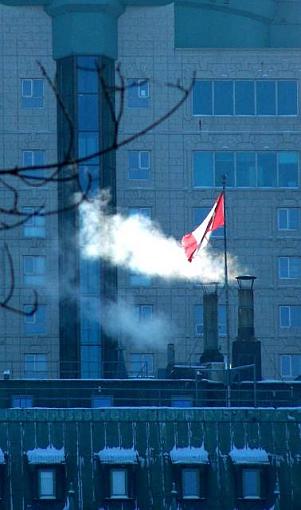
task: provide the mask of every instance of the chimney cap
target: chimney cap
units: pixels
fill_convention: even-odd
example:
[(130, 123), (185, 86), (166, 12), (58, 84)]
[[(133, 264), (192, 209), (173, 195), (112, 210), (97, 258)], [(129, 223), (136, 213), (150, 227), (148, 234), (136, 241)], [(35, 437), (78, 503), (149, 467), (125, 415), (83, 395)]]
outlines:
[(207, 283), (202, 285), (204, 293), (207, 294), (213, 294), (217, 293), (218, 288), (219, 284), (219, 282), (209, 282)]
[(237, 282), (240, 289), (253, 289), (254, 282), (256, 279), (256, 277), (251, 275), (240, 275), (236, 277)]

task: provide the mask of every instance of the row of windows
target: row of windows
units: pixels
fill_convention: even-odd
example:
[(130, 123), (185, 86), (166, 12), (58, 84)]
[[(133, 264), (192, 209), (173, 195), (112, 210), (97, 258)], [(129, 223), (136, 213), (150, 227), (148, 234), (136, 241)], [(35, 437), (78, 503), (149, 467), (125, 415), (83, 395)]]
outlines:
[[(206, 468), (191, 467), (188, 466), (177, 469), (175, 475), (177, 479), (176, 487), (180, 499), (196, 500), (205, 499), (207, 495), (206, 480), (207, 477)], [(64, 491), (64, 484), (65, 474), (61, 468), (51, 466), (37, 467), (34, 473), (37, 484), (37, 499), (42, 500), (56, 500), (62, 498)], [(133, 492), (134, 487), (133, 470), (118, 465), (105, 470), (110, 471), (104, 474), (109, 477), (109, 494), (106, 496), (111, 499), (116, 499), (125, 500), (136, 495)], [(242, 467), (240, 471), (241, 485), (241, 492), (238, 496), (246, 499), (262, 499), (265, 495), (263, 489), (263, 469), (258, 467)]]
[[(213, 152), (211, 151), (193, 151), (193, 182), (192, 184), (194, 188), (205, 187), (221, 187), (223, 175), (227, 175), (227, 187), (248, 188), (252, 187), (269, 188), (294, 188), (298, 187), (299, 179), (299, 156), (297, 152), (291, 152), (285, 151), (277, 152), (273, 151), (251, 152), (244, 151), (240, 152), (222, 151)], [(150, 151), (142, 150), (144, 151), (128, 151), (128, 178), (131, 180), (149, 180), (151, 173), (151, 162)]]
[[(23, 225), (23, 235), (27, 238), (46, 238), (46, 216), (34, 215), (35, 211), (38, 210), (33, 207), (24, 207), (23, 210), (24, 214), (32, 215)], [(277, 229), (280, 231), (297, 231), (300, 227), (300, 208), (290, 207), (288, 208), (277, 208)], [(199, 225), (209, 213), (210, 207), (197, 207), (193, 209), (193, 226)], [(151, 219), (151, 215), (152, 211), (151, 207), (130, 207), (128, 210), (130, 216), (139, 215)], [(223, 237), (223, 228), (216, 230), (212, 235), (214, 237)], [(132, 276), (131, 280), (135, 280), (134, 274)]]
[[(297, 328), (301, 328), (301, 305), (279, 305), (279, 327), (282, 329)], [(195, 335), (199, 336), (203, 334), (203, 305), (196, 304), (194, 307), (194, 315)], [(225, 335), (225, 309), (223, 305), (219, 305), (218, 315), (219, 329), (219, 335)]]
[[(243, 152), (219, 151), (215, 152), (207, 151), (193, 151), (193, 187), (221, 187), (223, 174), (227, 176), (227, 186), (241, 188), (257, 187), (264, 188), (293, 188), (298, 187), (299, 179), (298, 173), (299, 167), (299, 157), (297, 152), (280, 151)], [(141, 151), (128, 151), (128, 178), (132, 180), (146, 180), (150, 179), (151, 163), (150, 151), (145, 150)], [(42, 166), (45, 162), (45, 153), (41, 150), (23, 150), (22, 162), (23, 166)], [(90, 166), (81, 168), (83, 189), (89, 173), (98, 183), (98, 176), (94, 175), (96, 167)], [(46, 176), (45, 171), (38, 170), (24, 172), (24, 176), (33, 184), (36, 180), (29, 177), (42, 178)], [(94, 146), (89, 148), (82, 153), (85, 155), (97, 150)]]
[[(128, 376), (133, 378), (142, 377), (154, 377), (154, 353), (129, 353), (127, 358)], [(49, 376), (48, 369), (48, 358), (47, 354), (39, 353), (31, 353), (27, 354), (24, 354), (24, 378), (35, 379), (44, 379)], [(100, 403), (97, 407), (101, 407)]]
[[(91, 98), (92, 94), (96, 96), (98, 92), (98, 81), (97, 72), (84, 73), (79, 69), (78, 89), (79, 95), (79, 109), (81, 120), (81, 122), (88, 121), (90, 120), (89, 109), (92, 107), (91, 102)], [(21, 79), (21, 104), (22, 108), (42, 108), (44, 105), (44, 79), (29, 79)], [(149, 80), (145, 79), (130, 79), (127, 83), (127, 103), (129, 107), (140, 108), (147, 108), (149, 104), (150, 91)], [(97, 106), (97, 99), (95, 96), (95, 106)], [(89, 102), (86, 101), (87, 95), (89, 95)], [(86, 79), (89, 73), (89, 80)], [(84, 81), (82, 75), (84, 75), (85, 79)]]
[(213, 81), (209, 80), (197, 80), (194, 86), (193, 95), (193, 115), (238, 116), (272, 116), (276, 115), (283, 116), (298, 115), (298, 103), (297, 80), (217, 80)]
[(193, 187), (197, 188), (210, 187), (221, 187), (223, 175), (226, 175), (228, 187), (249, 188), (249, 187), (272, 188), (294, 188), (298, 187), (298, 183), (299, 157), (297, 152), (275, 152), (271, 151), (261, 152), (240, 152), (220, 151), (216, 152), (204, 151), (195, 151), (193, 154)]
[[(298, 114), (298, 93), (296, 80), (266, 80), (197, 80), (194, 86), (192, 108), (193, 115), (240, 116), (289, 116)], [(26, 108), (40, 108), (44, 106), (44, 79), (21, 79), (21, 107)], [(148, 108), (150, 104), (150, 85), (148, 79), (129, 79), (127, 83), (127, 105), (131, 108)], [(91, 106), (91, 100), (87, 108), (86, 102), (87, 94), (96, 96), (97, 90), (97, 78), (96, 73), (89, 73), (91, 77), (92, 89), (85, 86), (81, 90), (81, 82), (79, 78), (79, 110), (81, 114), (81, 123), (91, 118), (88, 111)], [(91, 127), (89, 129), (97, 129), (97, 126)]]
[[(34, 314), (24, 316), (24, 336), (43, 335), (47, 333), (48, 325), (47, 320), (46, 305), (40, 305)], [(279, 325), (281, 329), (297, 328), (301, 328), (301, 306), (297, 305), (279, 305)], [(198, 304), (194, 306), (194, 313), (195, 335), (199, 336), (203, 334), (203, 306)], [(145, 305), (135, 305), (139, 320), (151, 320), (153, 313), (153, 305)], [(223, 305), (219, 305), (219, 331), (220, 335), (225, 335), (225, 309)], [(24, 311), (28, 313), (32, 310), (32, 305), (24, 305)]]

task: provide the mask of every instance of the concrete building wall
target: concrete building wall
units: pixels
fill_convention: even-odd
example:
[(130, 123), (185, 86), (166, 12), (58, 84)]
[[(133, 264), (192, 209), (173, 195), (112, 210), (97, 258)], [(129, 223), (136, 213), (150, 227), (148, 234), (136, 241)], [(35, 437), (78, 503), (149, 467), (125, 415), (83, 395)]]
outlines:
[[(1, 98), (0, 124), (1, 168), (11, 168), (17, 165), (22, 165), (22, 152), (33, 150), (44, 151), (45, 162), (57, 161), (56, 142), (56, 100), (46, 82), (44, 89), (44, 106), (40, 108), (23, 108), (21, 102), (21, 80), (41, 78), (41, 71), (38, 62), (42, 64), (53, 79), (55, 75), (55, 64), (52, 58), (52, 43), (51, 20), (41, 7), (9, 7), (0, 5), (1, 36), (0, 41), (0, 56), (1, 76), (0, 80)], [(46, 306), (46, 330), (41, 336), (35, 335), (28, 336), (24, 334), (24, 317), (4, 310), (0, 311), (1, 323), (0, 373), (8, 369), (13, 377), (24, 376), (24, 354), (38, 353), (47, 355), (49, 376), (58, 375), (59, 348), (58, 339), (58, 237), (56, 216), (48, 216), (45, 221), (45, 238), (28, 238), (24, 233), (24, 226), (5, 231), (0, 230), (2, 269), (6, 279), (1, 281), (1, 294), (3, 298), (9, 287), (9, 276), (8, 261), (3, 250), (3, 243), (7, 242), (13, 258), (15, 273), (15, 290), (11, 305), (22, 310), (24, 305), (33, 303), (33, 285), (29, 285), (24, 282), (23, 256), (27, 255), (47, 257), (44, 284), (36, 287), (39, 295), (39, 303)], [(19, 180), (13, 178), (9, 181), (17, 188), (19, 196), (19, 207), (39, 207), (45, 203), (45, 210), (56, 210), (57, 206), (56, 185), (52, 183), (42, 187), (28, 186)], [(12, 204), (13, 194), (2, 185), (0, 190), (2, 202), (6, 206)]]
[[(193, 117), (192, 102), (190, 98), (171, 118), (152, 133), (118, 152), (118, 202), (120, 207), (151, 207), (153, 219), (160, 224), (164, 232), (179, 239), (193, 227), (193, 207), (210, 207), (218, 193), (218, 189), (194, 189), (192, 179), (192, 154), (194, 150), (224, 151), (298, 151), (300, 144), (300, 117)], [(152, 8), (128, 8), (119, 21), (119, 58), (124, 74), (131, 78), (150, 78), (151, 100), (149, 109), (127, 109), (122, 132), (128, 134), (161, 115), (177, 101), (178, 95), (174, 89), (166, 87), (164, 83), (180, 81), (187, 84), (195, 71), (197, 79), (221, 80), (234, 79), (300, 79), (300, 50), (296, 49), (174, 49), (174, 5)], [(299, 207), (300, 189), (228, 189), (228, 245), (230, 254), (237, 258), (237, 271), (256, 275), (258, 279), (255, 285), (255, 329), (257, 337), (262, 341), (263, 377), (277, 379), (280, 375), (280, 354), (299, 353), (300, 332), (298, 328), (280, 329), (279, 324), (279, 305), (300, 303), (300, 280), (278, 280), (278, 256), (299, 256), (300, 227), (296, 232), (278, 232), (277, 227), (277, 207)], [(195, 337), (193, 311), (194, 305), (201, 302), (202, 289), (198, 286), (175, 282), (170, 285), (155, 278), (150, 288), (130, 289), (125, 274), (120, 274), (119, 291), (122, 296), (134, 295), (137, 303), (153, 303), (156, 311), (164, 311), (177, 328), (174, 340), (176, 344), (177, 357), (187, 361), (202, 350), (202, 338)], [(152, 161), (151, 177), (146, 184), (127, 179), (127, 152), (129, 150), (150, 150)], [(231, 279), (230, 300), (230, 331), (232, 340), (237, 336), (237, 299), (236, 282)], [(213, 246), (222, 251), (222, 240), (213, 240)], [(224, 293), (220, 289), (220, 301), (224, 304)], [(224, 338), (221, 338), (222, 351), (226, 349)]]

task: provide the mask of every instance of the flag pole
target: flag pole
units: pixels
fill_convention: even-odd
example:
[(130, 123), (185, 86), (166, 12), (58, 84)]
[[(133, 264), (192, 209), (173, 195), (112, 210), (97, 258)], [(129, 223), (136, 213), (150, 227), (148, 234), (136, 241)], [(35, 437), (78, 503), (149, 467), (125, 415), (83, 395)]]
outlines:
[(226, 320), (226, 340), (227, 362), (226, 367), (227, 389), (227, 406), (230, 407), (231, 403), (231, 383), (230, 379), (231, 359), (231, 351), (230, 332), (229, 309), (229, 294), (228, 273), (227, 250), (227, 220), (226, 197), (226, 175), (223, 175), (222, 179), (222, 183), (224, 203), (224, 274), (225, 296)]

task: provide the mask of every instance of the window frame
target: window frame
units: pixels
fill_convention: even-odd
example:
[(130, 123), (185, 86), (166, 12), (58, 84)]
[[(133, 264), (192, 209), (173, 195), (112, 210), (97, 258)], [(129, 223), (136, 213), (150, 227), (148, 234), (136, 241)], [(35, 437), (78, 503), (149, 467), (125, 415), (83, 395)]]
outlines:
[[(41, 500), (56, 500), (57, 498), (57, 485), (56, 474), (56, 470), (55, 468), (47, 467), (40, 467), (37, 469), (38, 489), (38, 499)], [(53, 489), (52, 494), (44, 494), (44, 495), (41, 493), (42, 489), (42, 478), (41, 474), (48, 472), (46, 473), (52, 473), (52, 485)]]
[[(299, 230), (300, 226), (300, 208), (298, 207), (281, 207), (277, 208), (277, 230), (281, 232), (288, 232), (286, 231), (292, 232), (296, 232)], [(290, 218), (290, 212), (293, 212), (291, 211), (296, 211), (297, 215), (297, 226), (296, 228), (290, 227), (290, 224), (292, 220)], [(283, 228), (280, 226), (280, 213), (281, 211), (285, 211), (286, 215), (286, 226), (287, 227)]]
[[(300, 326), (292, 324), (292, 307), (299, 308), (300, 313), (301, 315), (301, 305), (279, 305), (279, 325), (280, 329), (287, 329), (285, 330), (292, 328), (301, 328), (301, 320), (300, 322)], [(282, 323), (281, 316), (281, 312), (285, 307), (288, 311), (288, 325), (283, 325)]]
[[(45, 285), (45, 279), (47, 270), (46, 265), (46, 256), (42, 255), (23, 255), (23, 277), (24, 285), (29, 286), (41, 286)], [(32, 262), (32, 270), (28, 272), (28, 268), (26, 262), (29, 262), (30, 259)]]
[[(203, 310), (203, 303), (198, 303), (194, 304), (194, 332), (196, 337), (202, 337), (204, 334)], [(226, 305), (222, 303), (218, 303), (218, 336), (223, 338), (226, 337)], [(202, 322), (196, 322), (196, 313), (197, 307), (201, 307), (201, 316)], [(221, 320), (222, 313), (221, 311), (222, 309), (225, 316), (225, 320), (223, 323)], [(201, 333), (198, 333), (198, 328), (200, 328)], [(224, 332), (223, 330), (224, 327)]]
[[(155, 371), (155, 358), (154, 353), (140, 352), (130, 352), (128, 356), (128, 376), (130, 379), (143, 378), (153, 378)], [(130, 368), (136, 363), (141, 363), (141, 366), (138, 371)], [(134, 356), (140, 356), (143, 358), (140, 360), (135, 360), (130, 359)], [(142, 359), (145, 357), (147, 359)]]
[[(119, 500), (125, 500), (129, 499), (129, 484), (128, 475), (129, 477), (128, 469), (124, 467), (118, 466), (119, 467), (114, 467), (110, 468), (110, 473), (109, 477), (110, 483), (110, 499)], [(113, 490), (114, 490), (113, 484), (114, 484), (113, 476), (115, 472), (120, 472), (124, 474), (124, 480), (125, 492), (122, 494), (114, 494)]]
[[(139, 98), (142, 99), (149, 99), (150, 97), (150, 84), (149, 79), (145, 78), (147, 79), (138, 79), (137, 82), (137, 93)], [(148, 94), (144, 95), (141, 94), (141, 90), (144, 85), (147, 85), (147, 93)]]
[[(278, 278), (281, 280), (297, 280), (301, 278), (301, 261), (301, 257), (289, 256), (279, 256), (278, 259)], [(292, 259), (299, 260), (300, 264), (300, 273), (296, 276), (294, 276), (290, 273), (292, 273), (292, 268), (291, 266), (293, 262), (292, 263)], [(282, 276), (281, 273), (281, 261), (284, 261), (284, 259), (287, 263), (287, 276)]]
[[(301, 375), (301, 369), (300, 369), (300, 373), (297, 375), (293, 374), (293, 357), (298, 357), (300, 360), (300, 366), (301, 368), (301, 354), (297, 353), (290, 354), (285, 353), (281, 354), (280, 354), (279, 358), (280, 364), (280, 371), (279, 369), (280, 375), (282, 380), (290, 380), (290, 381), (294, 380)], [(283, 372), (283, 358), (285, 357), (289, 358), (289, 372), (291, 372), (287, 375), (286, 376)]]
[[(191, 109), (193, 117), (249, 117), (260, 117), (266, 118), (273, 117), (298, 117), (299, 113), (299, 91), (298, 80), (293, 78), (292, 79), (282, 78), (277, 79), (275, 78), (259, 78), (255, 79), (251, 78), (240, 78), (232, 79), (219, 77), (221, 78), (212, 79), (198, 78), (195, 82), (206, 82), (211, 84), (211, 114), (205, 113), (194, 113), (194, 107), (195, 101), (194, 94), (195, 88), (192, 92)], [(215, 97), (214, 86), (215, 82), (219, 82), (224, 81), (232, 82), (233, 108), (233, 114), (215, 114)], [(236, 82), (248, 82), (253, 82), (254, 86), (254, 114), (236, 114)], [(258, 97), (257, 84), (259, 82), (275, 82), (275, 114), (259, 114), (258, 111), (257, 95)], [(279, 95), (278, 90), (280, 82), (294, 82), (296, 85), (296, 113), (292, 114), (280, 114), (279, 111), (278, 97)]]
[[(45, 104), (45, 82), (43, 78), (21, 78), (21, 105), (22, 109), (43, 109)], [(37, 106), (35, 105), (28, 105), (22, 104), (22, 99), (26, 100), (35, 99), (39, 99), (41, 100), (41, 104)], [(42, 94), (40, 95), (35, 95), (34, 92), (34, 83), (39, 81), (40, 83), (41, 81)], [(25, 82), (29, 82), (30, 84), (30, 94), (24, 94), (24, 88)]]
[[(43, 211), (39, 207), (31, 206), (24, 206), (21, 213), (29, 215), (29, 217), (23, 224), (23, 234), (24, 238), (29, 239), (46, 239), (46, 216), (42, 215)], [(39, 211), (39, 214), (35, 214), (34, 215), (35, 211)], [(41, 224), (37, 224), (40, 220)]]
[[(23, 328), (24, 336), (30, 337), (31, 336), (43, 336), (47, 335), (48, 329), (48, 322), (47, 309), (48, 311), (47, 305), (43, 304), (39, 304), (37, 310), (31, 315), (23, 315)], [(39, 332), (26, 332), (26, 326), (31, 326), (29, 325), (34, 325), (39, 326)], [(32, 310), (33, 306), (32, 304), (27, 304), (27, 303), (23, 305), (23, 309), (26, 313), (26, 311)], [(38, 313), (42, 314), (40, 318), (38, 317)], [(42, 328), (42, 332), (40, 331)]]
[[(48, 353), (24, 353), (24, 379), (47, 379), (49, 375), (48, 357)], [(39, 366), (39, 362), (45, 365), (43, 369), (38, 370), (35, 368)], [(29, 359), (25, 358), (33, 357), (32, 363)], [(29, 364), (29, 369), (27, 368), (27, 364)], [(43, 358), (45, 359), (38, 359), (38, 357)]]
[[(233, 155), (233, 168), (234, 184), (232, 185), (228, 184), (228, 188), (243, 190), (255, 189), (266, 190), (277, 190), (281, 189), (288, 190), (296, 190), (300, 188), (300, 153), (297, 151), (286, 151), (280, 150), (271, 151), (273, 150), (265, 151), (239, 151), (219, 150), (215, 151), (201, 150), (196, 149), (192, 151), (192, 158), (191, 167), (192, 169), (191, 184), (192, 189), (220, 189), (222, 185), (217, 184), (216, 161), (217, 155), (221, 153), (228, 153)], [(248, 153), (255, 154), (255, 174), (256, 186), (237, 186), (237, 154)], [(280, 157), (282, 153), (294, 153), (297, 157), (297, 186), (279, 186), (280, 178)], [(259, 169), (258, 158), (260, 154), (269, 154), (273, 152), (276, 156), (276, 186), (263, 186), (258, 184), (259, 180)], [(198, 172), (196, 157), (197, 153), (207, 153), (212, 155), (212, 183), (208, 184), (194, 184), (198, 179), (196, 179)]]
[[(242, 495), (242, 499), (245, 500), (259, 500), (263, 499), (261, 491), (262, 491), (262, 471), (260, 467), (252, 466), (243, 466), (241, 470), (241, 477)], [(257, 495), (253, 495), (249, 494), (246, 493), (246, 482), (245, 475), (249, 472), (256, 473), (256, 483)]]
[[(150, 179), (151, 163), (151, 150), (144, 150), (134, 149), (132, 150), (128, 150), (127, 154), (128, 156), (128, 180), (133, 181), (135, 180), (140, 181), (146, 181)], [(148, 166), (144, 166), (142, 163), (143, 155), (144, 153), (148, 155)], [(137, 166), (132, 166), (131, 159), (135, 157), (137, 161)], [(137, 172), (145, 173), (145, 175), (138, 176)]]
[[(183, 500), (187, 501), (206, 499), (201, 494), (201, 478), (200, 480), (201, 475), (200, 468), (192, 466), (185, 465), (181, 470), (181, 485), (182, 491), (181, 489), (182, 498)], [(197, 490), (198, 494), (192, 495), (185, 495), (185, 485), (184, 474), (188, 472), (192, 471), (196, 474), (197, 486)]]
[[(18, 408), (22, 409), (27, 408), (32, 408), (33, 406), (33, 396), (31, 395), (27, 395), (17, 394), (11, 396), (11, 403), (10, 407), (13, 408)], [(20, 405), (16, 405), (18, 401), (19, 404), (20, 402)], [(30, 402), (30, 405), (26, 405), (29, 404)]]

